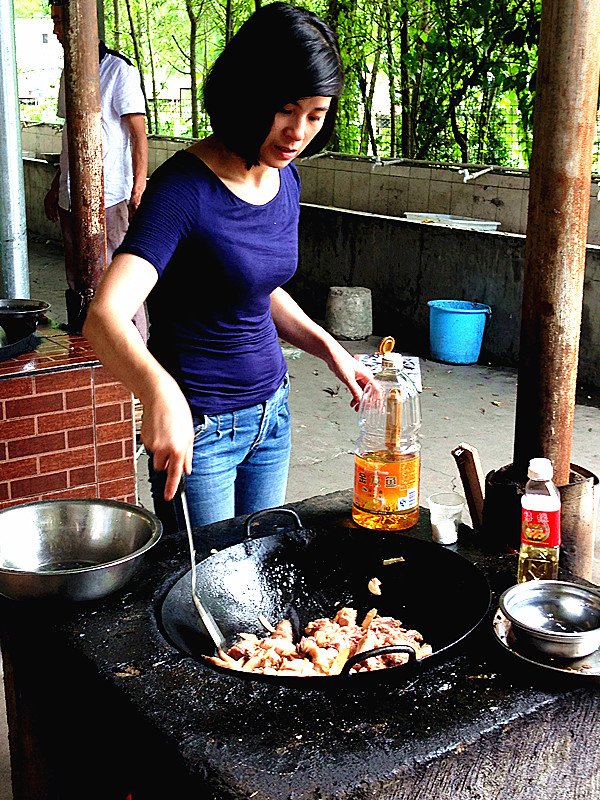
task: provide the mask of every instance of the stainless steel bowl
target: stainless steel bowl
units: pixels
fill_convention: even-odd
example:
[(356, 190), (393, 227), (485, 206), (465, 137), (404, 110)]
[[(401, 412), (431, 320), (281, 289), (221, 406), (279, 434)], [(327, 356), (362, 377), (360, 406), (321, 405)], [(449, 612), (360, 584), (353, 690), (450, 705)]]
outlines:
[(153, 514), (135, 505), (109, 500), (51, 500), (28, 503), (0, 511), (0, 595), (19, 600), (58, 597), (71, 600), (90, 600), (103, 597), (121, 588), (139, 568), (145, 555), (161, 539), (162, 525)]
[(570, 659), (583, 657), (600, 648), (600, 592), (571, 582), (543, 580), (524, 582), (511, 587), (502, 594), (499, 601), (500, 609), (512, 624), (513, 631), (517, 639), (548, 655)]

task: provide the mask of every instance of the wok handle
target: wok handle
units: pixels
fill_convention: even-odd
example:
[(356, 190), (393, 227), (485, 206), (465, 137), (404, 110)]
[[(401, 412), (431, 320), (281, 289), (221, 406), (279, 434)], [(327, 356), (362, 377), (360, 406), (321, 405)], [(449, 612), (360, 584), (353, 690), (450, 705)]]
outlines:
[(381, 647), (368, 650), (356, 654), (347, 660), (339, 675), (348, 676), (350, 669), (356, 664), (373, 657), (384, 655), (390, 655), (400, 653), (407, 653), (409, 656), (409, 663), (416, 663), (416, 654), (414, 648), (409, 645), (398, 644)]
[(291, 515), (296, 522), (297, 528), (298, 530), (303, 528), (300, 518), (296, 512), (287, 508), (271, 508), (257, 511), (250, 515), (246, 521), (244, 533), (245, 539), (252, 539), (250, 528), (258, 519), (268, 514), (273, 514), (275, 513)]

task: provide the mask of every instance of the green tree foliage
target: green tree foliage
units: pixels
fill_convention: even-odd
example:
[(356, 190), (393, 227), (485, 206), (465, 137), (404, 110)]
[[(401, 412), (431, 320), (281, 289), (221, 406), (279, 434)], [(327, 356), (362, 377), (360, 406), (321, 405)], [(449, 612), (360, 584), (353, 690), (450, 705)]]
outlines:
[(23, 18), (27, 19), (39, 17), (43, 17), (48, 15), (48, 4), (47, 0), (14, 0), (13, 8), (15, 18)]
[[(338, 36), (345, 72), (345, 88), (339, 104), (339, 120), (329, 148), (340, 152), (430, 160), (526, 166), (531, 146), (532, 118), (541, 0), (306, 0), (305, 5), (328, 21)], [(202, 136), (209, 130), (202, 106), (201, 89), (205, 74), (229, 38), (262, 0), (104, 0), (106, 40), (133, 59), (143, 76), (151, 127), (156, 133)], [(44, 0), (15, 0), (15, 12), (26, 17), (48, 12)], [(180, 76), (183, 87), (180, 96), (164, 102), (159, 99), (169, 78)]]

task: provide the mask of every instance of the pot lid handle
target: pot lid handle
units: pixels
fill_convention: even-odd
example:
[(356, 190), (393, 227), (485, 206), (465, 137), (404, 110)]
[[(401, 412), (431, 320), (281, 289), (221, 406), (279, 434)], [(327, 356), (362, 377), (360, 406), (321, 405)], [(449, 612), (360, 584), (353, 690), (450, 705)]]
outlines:
[(272, 508), (257, 511), (250, 515), (246, 520), (244, 532), (244, 538), (248, 540), (251, 539), (251, 526), (255, 524), (258, 519), (268, 514), (284, 514), (292, 516), (296, 523), (296, 529), (299, 530), (303, 528), (302, 523), (297, 513), (291, 509), (285, 508)]

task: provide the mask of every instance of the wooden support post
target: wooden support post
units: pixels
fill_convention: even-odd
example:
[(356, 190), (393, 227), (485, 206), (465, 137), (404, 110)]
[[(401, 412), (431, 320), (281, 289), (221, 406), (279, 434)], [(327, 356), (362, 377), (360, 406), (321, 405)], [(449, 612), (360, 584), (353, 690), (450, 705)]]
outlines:
[(553, 462), (556, 482), (560, 486), (569, 483), (584, 274), (593, 146), (597, 105), (600, 62), (600, 9), (598, 0), (543, 0), (535, 103), (533, 156), (531, 168), (520, 347), (514, 457), (516, 472), (524, 479), (529, 458), (545, 456)]
[(65, 82), (71, 206), (75, 233), (75, 251), (81, 273), (84, 304), (81, 322), (106, 265), (106, 245), (100, 84), (99, 77), (98, 30), (96, 12), (96, 0), (69, 0), (63, 7), (63, 26), (65, 58)]

